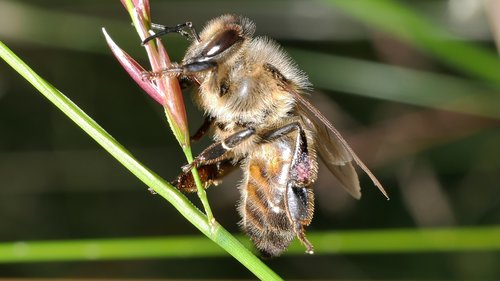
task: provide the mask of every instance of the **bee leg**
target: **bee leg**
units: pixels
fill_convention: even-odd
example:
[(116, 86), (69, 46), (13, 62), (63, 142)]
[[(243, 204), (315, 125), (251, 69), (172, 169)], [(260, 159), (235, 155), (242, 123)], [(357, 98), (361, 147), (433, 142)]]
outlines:
[(182, 65), (180, 67), (182, 70), (183, 74), (188, 75), (194, 73), (210, 70), (216, 67), (217, 67), (217, 63), (213, 61), (196, 61), (198, 62), (194, 62)]
[(261, 138), (266, 141), (271, 141), (292, 133), (297, 131), (297, 136), (289, 174), (289, 182), (287, 186), (285, 207), (286, 206), (287, 215), (293, 226), (297, 237), (306, 248), (306, 252), (312, 254), (313, 252), (313, 246), (307, 239), (305, 235), (304, 227), (310, 224), (314, 210), (314, 196), (310, 186), (315, 179), (316, 175), (315, 167), (310, 163), (313, 159), (308, 150), (307, 139), (305, 132), (299, 122), (294, 122), (266, 133)]
[[(178, 33), (190, 39), (195, 39), (198, 43), (200, 40), (199, 36), (192, 25), (192, 22), (186, 22), (172, 27), (169, 27), (164, 25), (156, 24), (152, 23), (150, 28), (155, 29), (160, 31), (155, 34), (151, 36), (150, 36), (143, 40), (142, 45), (146, 44), (147, 42), (151, 40), (167, 34), (170, 33)], [(188, 29), (189, 33), (184, 30), (184, 29)]]
[(181, 65), (174, 63), (169, 67), (161, 70), (157, 72), (150, 72), (147, 75), (154, 78), (159, 77), (163, 77), (167, 75), (178, 77), (187, 77), (189, 78), (192, 74), (205, 71), (210, 70), (216, 67), (217, 63), (213, 61), (202, 61), (200, 62), (194, 62), (186, 64)]
[(299, 122), (293, 122), (281, 127), (270, 131), (260, 136), (263, 141), (271, 141), (282, 137), (288, 135), (293, 132), (298, 132), (295, 144), (295, 148), (291, 165), (291, 175), (290, 179), (294, 181), (299, 186), (308, 186), (315, 180), (316, 172), (311, 165), (311, 156), (308, 147), (306, 134)]
[(296, 232), (297, 237), (306, 248), (306, 253), (310, 254), (314, 253), (313, 245), (310, 243), (306, 237), (304, 227), (308, 225), (312, 219), (314, 208), (314, 196), (311, 188), (306, 187), (302, 187), (296, 186), (292, 180), (287, 186), (286, 203), (287, 209), (287, 213), (289, 217), (293, 223), (295, 234)]
[(196, 191), (196, 187), (192, 178), (190, 171), (193, 167), (197, 167), (202, 181), (209, 185), (229, 172), (228, 163), (233, 163), (234, 161), (230, 151), (242, 142), (255, 134), (255, 128), (247, 128), (232, 135), (223, 140), (213, 144), (200, 153), (191, 163), (182, 167), (182, 173), (173, 183), (173, 185), (177, 186), (180, 190), (188, 192)]
[[(197, 168), (200, 179), (204, 184), (205, 189), (212, 185), (217, 185), (221, 182), (223, 177), (233, 171), (234, 171), (237, 166), (237, 163), (233, 163), (233, 159), (228, 159), (215, 163), (201, 166)], [(184, 192), (196, 192), (197, 188), (193, 177), (191, 173), (182, 173), (171, 183), (181, 191)]]
[(242, 143), (242, 142), (255, 134), (255, 128), (248, 128), (237, 132), (223, 140), (215, 143), (210, 146), (203, 151), (189, 164), (182, 167), (183, 172), (186, 173), (190, 171), (194, 166), (198, 167), (204, 165), (212, 164), (230, 158), (232, 158), (229, 152), (235, 147)]
[(158, 71), (147, 71), (143, 72), (142, 77), (143, 79), (147, 79), (151, 80), (153, 79), (162, 78), (166, 76), (175, 77), (185, 77), (189, 78), (193, 74), (199, 72), (210, 70), (216, 67), (217, 63), (213, 61), (203, 61), (199, 62), (195, 62), (187, 64), (180, 65), (176, 63), (173, 63), (168, 67)]
[(196, 132), (195, 134), (191, 136), (191, 140), (193, 141), (197, 141), (201, 139), (208, 131), (212, 125), (214, 120), (213, 117), (206, 116), (203, 123), (200, 127)]
[(178, 79), (181, 89), (182, 90), (184, 90), (192, 86), (193, 85), (193, 81), (187, 77), (185, 76), (180, 76)]

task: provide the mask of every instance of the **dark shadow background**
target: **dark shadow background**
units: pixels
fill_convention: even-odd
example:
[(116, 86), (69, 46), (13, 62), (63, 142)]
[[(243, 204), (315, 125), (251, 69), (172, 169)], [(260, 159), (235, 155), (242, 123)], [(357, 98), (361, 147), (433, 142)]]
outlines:
[[(500, 220), (499, 180), (500, 176), (500, 133), (498, 120), (365, 97), (351, 93), (319, 88), (310, 98), (336, 125), (388, 190), (392, 201), (386, 202), (366, 176), (362, 176), (363, 199), (357, 202), (339, 188), (331, 175), (322, 167), (316, 186), (316, 214), (309, 231), (498, 225)], [(0, 68), (0, 242), (16, 241), (157, 236), (199, 234), (165, 200), (148, 192), (146, 187), (127, 171), (9, 67), (4, 62)], [(119, 1), (27, 1), (0, 1), (1, 18), (0, 38), (36, 71), (69, 97), (151, 169), (167, 179), (172, 179), (179, 173), (184, 157), (168, 128), (162, 109), (138, 88), (121, 68), (107, 47), (99, 27), (104, 26), (119, 45), (146, 64), (138, 39)], [(321, 2), (306, 1), (158, 1), (152, 0), (153, 21), (170, 25), (190, 20), (200, 29), (207, 20), (226, 12), (243, 14), (255, 20), (258, 34), (276, 38), (283, 46), (461, 77), (458, 73), (427, 55), (387, 35), (362, 25)], [(285, 279), (404, 280), (496, 280), (500, 278), (500, 256), (498, 250), (481, 252), (385, 254), (300, 255), (285, 256), (265, 262)], [(126, 261), (0, 264), (0, 277), (85, 278), (169, 278), (245, 279), (254, 277), (231, 257), (220, 258), (134, 260)], [(454, 1), (403, 1), (408, 5), (460, 34), (465, 39), (494, 50), (494, 45), (482, 9), (469, 22), (453, 21), (450, 15)], [(208, 195), (217, 219), (231, 232), (239, 232), (236, 206), (239, 195), (236, 186), (241, 174), (237, 172), (231, 175), (222, 185), (209, 190)], [(164, 39), (171, 57), (179, 62), (188, 43), (173, 35)], [(201, 124), (202, 116), (186, 95), (191, 131)], [(195, 154), (203, 149), (210, 141), (194, 144)], [(321, 70), (308, 71), (312, 80)], [(188, 196), (197, 204), (196, 196)]]

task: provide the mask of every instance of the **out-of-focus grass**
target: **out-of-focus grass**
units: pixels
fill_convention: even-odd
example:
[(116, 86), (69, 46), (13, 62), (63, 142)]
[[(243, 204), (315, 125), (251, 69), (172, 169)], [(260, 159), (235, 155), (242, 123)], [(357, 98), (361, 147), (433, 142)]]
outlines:
[[(102, 36), (98, 36), (100, 28), (105, 25), (124, 35), (123, 25), (121, 22), (110, 19), (88, 16), (66, 12), (59, 12), (16, 1), (3, 1), (0, 5), (0, 13), (4, 21), (0, 27), (0, 31), (4, 38), (9, 38), (28, 43), (51, 47), (64, 48), (80, 51), (90, 51), (103, 50), (102, 40)], [(8, 21), (9, 17), (15, 15), (16, 21)]]
[[(473, 81), (453, 76), (416, 70), (363, 60), (320, 53), (294, 48), (287, 49), (309, 76), (315, 86), (326, 90), (341, 91), (362, 96), (435, 108), (439, 108), (488, 117), (499, 118), (500, 114), (497, 106), (500, 102), (500, 94), (494, 89)], [(462, 42), (449, 40), (451, 36), (444, 31), (440, 31), (448, 40), (444, 40), (436, 34), (436, 25), (429, 25), (425, 19), (405, 8), (389, 1), (362, 1), (363, 5), (357, 5), (352, 1), (331, 1), (348, 13), (387, 32), (416, 44), (427, 51), (446, 61), (450, 59), (459, 61), (452, 64), (461, 69), (480, 69), (477, 75), (486, 80), (493, 80), (494, 76), (500, 77), (500, 62), (495, 54), (476, 46)], [(117, 21), (93, 17), (78, 16), (36, 8), (26, 4), (5, 2), (0, 5), (18, 14), (22, 10), (24, 15), (15, 30), (4, 27), (4, 34), (17, 39), (47, 46), (77, 50), (104, 53), (102, 38), (68, 29), (53, 28), (67, 25), (67, 22), (73, 22), (85, 31), (93, 30), (97, 31), (101, 26), (106, 26), (120, 37), (125, 35), (124, 25)], [(169, 37), (169, 46), (175, 52), (183, 38)], [(400, 11), (411, 14), (409, 17), (399, 16), (385, 17), (386, 13), (392, 15)], [(48, 25), (32, 25), (32, 18), (51, 23)], [(419, 45), (419, 37), (413, 34), (418, 34), (429, 41), (426, 45)], [(376, 9), (374, 13), (365, 13), (369, 8)], [(443, 51), (435, 53), (434, 49)], [(131, 42), (122, 42), (126, 45)]]
[(310, 78), (314, 85), (319, 88), (343, 92), (380, 99), (434, 108), (444, 109), (487, 117), (500, 118), (500, 111), (497, 107), (500, 103), (500, 94), (489, 88), (480, 85), (472, 81), (448, 75), (432, 73), (378, 63), (331, 55), (297, 49), (287, 49), (296, 59), (301, 67), (308, 73), (313, 73)]
[(364, 1), (325, 0), (325, 2), (330, 3), (336, 7), (353, 16), (365, 23), (375, 30), (382, 31), (398, 37), (402, 39), (445, 62), (464, 72), (493, 83), (497, 89), (500, 89), (500, 61), (495, 53), (478, 46), (462, 41), (433, 22), (396, 1), (390, 0)]
[[(500, 117), (499, 87), (500, 75), (498, 57), (478, 44), (458, 40), (438, 24), (396, 1), (355, 1), (331, 0), (326, 2), (359, 20), (375, 31), (379, 31), (401, 39), (469, 77), (464, 78), (457, 75), (413, 70), (370, 61), (296, 49), (288, 49), (308, 75), (317, 88), (348, 93), (373, 98), (496, 118)], [(486, 228), (456, 228), (429, 230), (413, 229), (378, 231), (364, 230), (349, 232), (307, 233), (316, 247), (316, 253), (406, 253), (451, 251), (464, 252), (483, 251), (498, 252), (500, 232), (497, 226)], [(4, 243), (0, 247), (0, 261), (5, 262), (15, 262), (40, 260), (137, 259), (144, 257), (203, 257), (223, 255), (223, 251), (200, 237), (176, 237), (172, 238), (118, 239), (105, 240), (25, 242)], [(21, 3), (4, 1), (19, 8), (17, 12), (25, 14), (25, 28), (7, 29), (9, 37), (22, 42), (86, 52), (105, 53), (105, 44), (98, 30), (103, 24), (115, 33), (124, 34), (123, 26), (129, 27), (128, 22), (124, 25), (108, 19), (97, 17), (76, 17), (72, 14), (36, 8)], [(444, 164), (434, 166), (437, 174), (451, 168), (459, 171), (465, 165), (480, 167), (481, 163), (496, 154), (490, 151), (496, 147), (494, 138), (489, 145), (484, 147), (484, 154), (469, 158), (465, 146), (458, 157), (441, 148), (441, 158), (446, 159)], [(453, 190), (443, 190), (451, 197), (465, 189), (458, 179), (454, 179)], [(172, 36), (168, 38), (170, 46), (176, 54), (184, 50), (176, 50), (179, 42), (184, 39)], [(444, 144), (438, 137), (425, 142), (425, 148)], [(397, 150), (402, 146), (423, 147), (411, 142), (410, 136), (405, 144), (399, 144), (394, 153), (405, 156)], [(303, 253), (303, 248), (295, 242), (287, 253)], [(456, 134), (445, 137), (445, 141), (457, 140), (471, 134)], [(480, 187), (475, 180), (473, 191), (476, 196), (481, 192)], [(449, 128), (438, 123), (434, 129), (446, 132)], [(376, 143), (378, 139), (365, 137), (362, 143)], [(73, 22), (79, 30), (67, 28), (67, 22)], [(406, 129), (413, 130), (414, 122), (404, 123)], [(481, 127), (472, 124), (471, 132), (481, 131)], [(457, 205), (455, 212), (468, 212), (474, 208), (459, 210)], [(35, 24), (29, 19), (38, 19), (35, 23), (46, 22), (51, 24)], [(190, 11), (186, 11), (186, 20), (190, 20)], [(471, 204), (475, 206), (484, 205), (482, 201)], [(469, 221), (463, 218), (458, 220), (458, 224)], [(136, 44), (131, 40), (122, 43), (131, 45)], [(478, 172), (477, 177), (482, 180), (483, 174)], [(486, 191), (481, 198), (489, 197)], [(478, 161), (471, 164), (466, 161)], [(411, 218), (405, 217), (407, 223)], [(451, 124), (457, 120), (449, 120)]]
[[(0, 243), (0, 263), (97, 260), (190, 257), (219, 257), (227, 255), (224, 250), (201, 236), (180, 236), (178, 237), (156, 237), (132, 238), (75, 240), (61, 241), (24, 241), (9, 243)], [(500, 249), (500, 227), (478, 227), (474, 228), (414, 229), (400, 229), (327, 232), (308, 232), (308, 237), (315, 246), (316, 255), (356, 253), (370, 254), (379, 253), (409, 253), (432, 252), (489, 251)], [(284, 255), (303, 254), (304, 249), (296, 240)], [(237, 238), (248, 247), (252, 247), (247, 239), (241, 235)]]

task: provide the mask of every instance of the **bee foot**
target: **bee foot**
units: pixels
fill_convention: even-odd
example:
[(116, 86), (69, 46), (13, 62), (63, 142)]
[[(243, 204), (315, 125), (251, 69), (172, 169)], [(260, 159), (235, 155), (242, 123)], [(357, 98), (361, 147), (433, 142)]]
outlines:
[(187, 172), (191, 171), (195, 164), (195, 161), (191, 162), (193, 163), (187, 164), (185, 165), (181, 167), (181, 168), (184, 174), (185, 173), (189, 173)]
[(145, 71), (141, 73), (141, 77), (143, 81), (151, 81), (156, 79), (161, 78), (162, 74), (161, 72), (155, 72)]

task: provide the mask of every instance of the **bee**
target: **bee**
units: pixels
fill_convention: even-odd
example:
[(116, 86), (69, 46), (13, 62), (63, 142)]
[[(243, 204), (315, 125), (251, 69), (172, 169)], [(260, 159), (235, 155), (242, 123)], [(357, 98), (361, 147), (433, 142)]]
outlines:
[(142, 42), (176, 31), (192, 40), (181, 63), (175, 63), (160, 72), (150, 72), (146, 75), (151, 79), (171, 75), (197, 84), (198, 90), (193, 99), (206, 114), (205, 122), (193, 137), (199, 140), (209, 129), (213, 131), (214, 143), (200, 153), (192, 163), (183, 167), (183, 173), (173, 182), (182, 192), (195, 192), (196, 188), (190, 170), (195, 166), (206, 186), (219, 183), (235, 166), (241, 166), (244, 175), (239, 188), (241, 195), (238, 210), (241, 217), (241, 225), (263, 257), (274, 257), (284, 252), (296, 236), (305, 247), (307, 253), (313, 254), (313, 246), (306, 237), (305, 229), (312, 221), (314, 210), (314, 196), (312, 188), (318, 173), (318, 155), (347, 191), (356, 198), (361, 198), (360, 185), (355, 168), (355, 164), (363, 170), (387, 198), (387, 194), (380, 183), (358, 157), (336, 129), (303, 95), (311, 91), (311, 84), (306, 76), (276, 42), (266, 37), (254, 37), (255, 25), (249, 18), (235, 15), (223, 15), (208, 22), (205, 28), (198, 34), (190, 22), (171, 27), (152, 25), (159, 31)]

